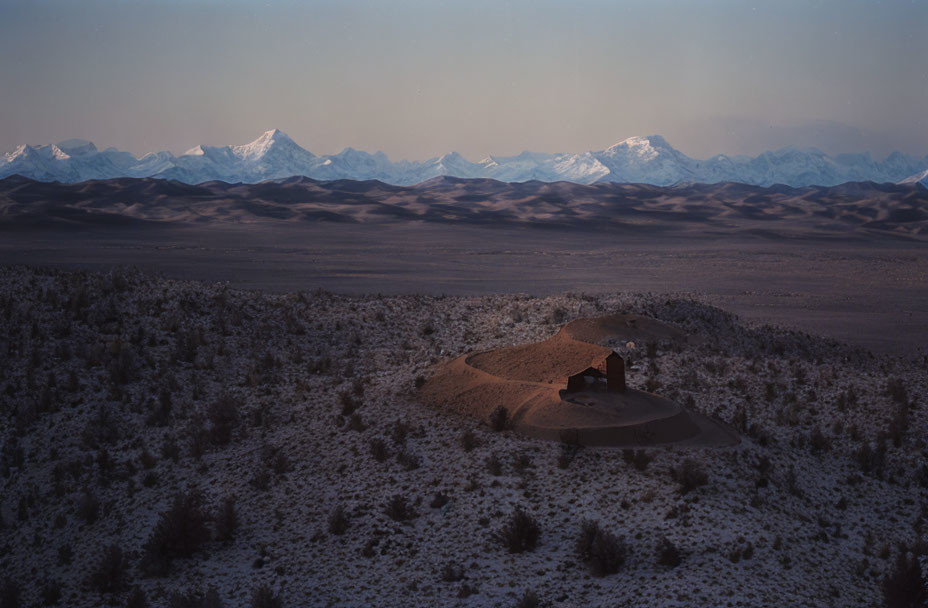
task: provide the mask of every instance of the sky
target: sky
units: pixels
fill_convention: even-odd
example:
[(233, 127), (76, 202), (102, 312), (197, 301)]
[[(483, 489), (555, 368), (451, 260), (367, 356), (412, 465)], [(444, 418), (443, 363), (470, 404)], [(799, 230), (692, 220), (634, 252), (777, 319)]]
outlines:
[(346, 147), (385, 152), (393, 159), (424, 159), (454, 150), (473, 160), (523, 151), (576, 152), (602, 149), (633, 135), (662, 134), (677, 149), (700, 159), (719, 153), (752, 154), (788, 145), (819, 148), (830, 153), (868, 151), (879, 157), (893, 150), (928, 155), (928, 2), (921, 0), (772, 0), (765, 2), (726, 0), (575, 0), (571, 1), (429, 0), (248, 1), (244, 0), (0, 0), (0, 152), (24, 143), (41, 144), (77, 137), (140, 154), (161, 149), (179, 153), (198, 144), (219, 145), (246, 143), (276, 127), (316, 154), (333, 154)]

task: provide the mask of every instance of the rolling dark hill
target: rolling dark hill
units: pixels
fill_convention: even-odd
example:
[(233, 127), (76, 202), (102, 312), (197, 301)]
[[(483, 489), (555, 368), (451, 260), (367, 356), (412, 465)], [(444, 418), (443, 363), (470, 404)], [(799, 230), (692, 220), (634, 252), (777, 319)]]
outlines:
[(192, 185), (170, 180), (122, 178), (71, 184), (40, 182), (14, 175), (0, 181), (0, 227), (149, 224), (221, 224), (328, 222), (364, 224), (413, 222), (516, 227), (536, 227), (646, 233), (670, 233), (681, 236), (742, 234), (773, 238), (864, 238), (883, 235), (918, 239), (928, 238), (928, 190), (916, 184), (885, 184), (854, 182), (831, 187), (754, 186), (736, 183), (693, 184), (664, 187), (643, 184), (544, 182), (505, 183), (489, 179), (435, 178), (413, 186), (395, 186), (374, 180), (362, 181), (343, 180), (323, 182), (301, 177), (250, 184), (232, 184), (216, 181)]

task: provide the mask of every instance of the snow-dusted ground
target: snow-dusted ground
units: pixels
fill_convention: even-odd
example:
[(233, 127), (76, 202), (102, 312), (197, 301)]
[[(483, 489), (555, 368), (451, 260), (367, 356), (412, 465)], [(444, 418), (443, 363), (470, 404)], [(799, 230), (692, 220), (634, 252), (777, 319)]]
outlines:
[[(131, 587), (140, 587), (153, 607), (167, 605), (171, 591), (214, 587), (226, 606), (249, 605), (253, 588), (267, 582), (289, 606), (514, 606), (526, 589), (550, 606), (869, 606), (881, 603), (880, 586), (898, 551), (918, 545), (928, 499), (926, 458), (928, 360), (882, 358), (823, 339), (779, 329), (746, 327), (726, 313), (695, 301), (657, 295), (426, 297), (338, 296), (323, 292), (272, 295), (232, 290), (224, 285), (171, 281), (129, 271), (95, 274), (8, 267), (0, 270), (0, 578), (19, 582), (25, 605), (41, 604), (40, 591), (50, 580), (61, 583), (63, 606), (125, 605)], [(645, 471), (636, 470), (618, 450), (584, 449), (563, 469), (560, 445), (522, 438), (418, 405), (414, 385), (433, 363), (462, 353), (544, 339), (572, 318), (615, 312), (649, 314), (704, 337), (700, 346), (659, 350), (651, 361), (642, 346), (630, 355), (629, 385), (645, 385), (737, 427), (744, 438), (736, 448), (707, 450), (657, 449)], [(167, 577), (146, 577), (140, 567), (142, 549), (175, 493), (197, 487), (212, 511), (233, 495), (240, 523), (231, 542), (209, 541), (191, 557), (175, 559)], [(618, 574), (594, 578), (574, 550), (581, 524), (588, 517), (626, 540), (631, 552)], [(533, 552), (511, 554), (492, 536), (519, 504), (541, 525), (540, 543)], [(128, 555), (129, 580), (122, 591), (101, 594), (88, 579), (111, 543)], [(210, 408), (223, 394), (239, 404), (229, 444), (210, 443)], [(708, 484), (684, 494), (668, 471), (691, 458), (708, 474)], [(407, 497), (418, 516), (402, 524), (387, 517), (383, 507), (395, 493)], [(684, 554), (678, 567), (658, 566), (657, 545), (667, 536)], [(89, 524), (78, 515), (86, 493), (100, 501), (99, 518)], [(329, 532), (329, 515), (340, 505), (350, 518), (344, 535)], [(441, 569), (451, 562), (463, 567), (464, 580), (444, 582)], [(370, 451), (375, 438), (384, 440), (389, 458), (379, 463)], [(492, 475), (486, 462), (493, 453), (503, 462), (502, 475)], [(466, 451), (460, 437), (471, 430), (478, 446)], [(451, 499), (442, 509), (429, 507), (439, 491)], [(345, 404), (356, 403), (359, 417), (349, 423)], [(168, 398), (171, 411), (158, 421), (159, 404)], [(66, 545), (74, 555), (69, 564), (59, 556)], [(175, 461), (166, 445), (180, 448)]]

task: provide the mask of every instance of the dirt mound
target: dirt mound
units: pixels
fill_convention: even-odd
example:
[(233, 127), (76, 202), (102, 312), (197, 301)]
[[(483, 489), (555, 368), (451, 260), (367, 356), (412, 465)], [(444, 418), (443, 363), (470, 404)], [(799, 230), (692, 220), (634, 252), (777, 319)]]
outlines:
[(640, 315), (610, 315), (601, 317), (580, 319), (570, 322), (562, 328), (558, 335), (563, 335), (577, 341), (594, 344), (602, 344), (612, 341), (629, 341), (641, 343), (670, 341), (675, 342), (683, 342), (687, 340), (687, 334), (675, 326), (664, 323), (653, 318)]
[(694, 412), (690, 412), (662, 396), (632, 389), (612, 392), (593, 381), (583, 391), (567, 390), (568, 377), (594, 367), (613, 351), (598, 344), (610, 341), (685, 341), (687, 335), (679, 329), (651, 318), (634, 315), (615, 315), (597, 318), (576, 320), (566, 325), (553, 337), (538, 343), (504, 348), (461, 357), (439, 365), (434, 374), (421, 388), (420, 397), (424, 402), (440, 408), (486, 421), (492, 412), (500, 406), (508, 409), (515, 431), (543, 439), (569, 441), (589, 446), (642, 446), (668, 444), (699, 446), (719, 446), (737, 444), (737, 436), (723, 425)]
[(509, 347), (470, 356), (466, 361), (468, 365), (500, 378), (547, 384), (566, 383), (568, 376), (592, 365), (596, 360), (601, 359), (610, 353), (610, 349), (590, 343), (575, 340), (565, 334), (562, 330), (559, 334), (545, 341), (533, 344)]

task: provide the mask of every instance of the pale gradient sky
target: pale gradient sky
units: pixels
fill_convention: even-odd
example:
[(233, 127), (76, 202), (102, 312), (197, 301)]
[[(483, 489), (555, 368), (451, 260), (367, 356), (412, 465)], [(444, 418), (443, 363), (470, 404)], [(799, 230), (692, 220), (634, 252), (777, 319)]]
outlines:
[(789, 144), (819, 147), (828, 152), (854, 151), (928, 153), (928, 1), (778, 0), (751, 2), (729, 0), (537, 1), (476, 0), (251, 2), (243, 0), (124, 0), (118, 1), (0, 0), (0, 152), (22, 143), (49, 143), (77, 136), (138, 154), (163, 149), (180, 152), (197, 144), (242, 144), (277, 126), (315, 154), (335, 153), (347, 146), (387, 152), (392, 158), (422, 159), (456, 149), (472, 160), (530, 150), (542, 152), (598, 150), (632, 135), (662, 134), (678, 149), (697, 158), (719, 153), (752, 153)]

